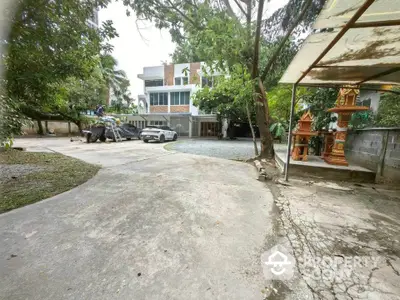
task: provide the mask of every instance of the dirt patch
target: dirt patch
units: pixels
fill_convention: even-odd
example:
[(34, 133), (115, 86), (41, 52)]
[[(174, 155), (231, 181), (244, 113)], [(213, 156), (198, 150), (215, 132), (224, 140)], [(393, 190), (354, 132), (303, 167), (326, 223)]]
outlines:
[(1, 164), (0, 167), (0, 183), (6, 182), (10, 180), (17, 179), (18, 177), (25, 176), (25, 175), (37, 172), (42, 171), (46, 168), (35, 165), (12, 164), (6, 165), (8, 164)]
[(0, 188), (1, 192), (0, 203), (0, 213), (45, 199), (66, 191), (83, 183), (95, 175), (100, 168), (99, 166), (89, 164), (74, 158), (64, 156), (60, 154), (52, 153), (35, 153), (12, 150), (0, 153)]

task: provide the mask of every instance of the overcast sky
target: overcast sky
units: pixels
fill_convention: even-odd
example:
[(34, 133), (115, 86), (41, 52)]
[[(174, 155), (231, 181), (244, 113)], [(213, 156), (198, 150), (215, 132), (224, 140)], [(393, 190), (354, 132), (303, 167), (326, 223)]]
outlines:
[[(170, 54), (172, 54), (175, 48), (167, 31), (161, 31), (157, 29), (151, 24), (138, 24), (140, 29), (138, 30), (134, 13), (129, 17), (126, 16), (126, 9), (121, 2), (115, 2), (99, 12), (99, 21), (112, 20), (119, 36), (111, 41), (114, 46), (113, 56), (118, 60), (119, 67), (125, 71), (131, 83), (130, 89), (133, 97), (137, 100), (138, 94), (143, 94), (143, 81), (137, 78), (137, 74), (142, 74), (144, 66), (154, 66), (161, 65), (163, 61), (171, 62)], [(270, 2), (266, 2), (268, 15), (287, 2), (289, 0), (271, 0)]]

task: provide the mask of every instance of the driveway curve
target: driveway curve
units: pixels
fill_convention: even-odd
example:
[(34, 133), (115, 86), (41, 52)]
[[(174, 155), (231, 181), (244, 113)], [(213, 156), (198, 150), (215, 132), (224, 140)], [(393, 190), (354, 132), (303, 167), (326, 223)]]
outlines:
[(252, 140), (247, 138), (243, 138), (235, 140), (224, 140), (210, 139), (199, 138), (195, 139), (182, 139), (175, 143), (171, 143), (165, 148), (172, 150), (187, 153), (221, 158), (237, 160), (246, 160), (255, 157), (254, 146)]
[(140, 141), (104, 144), (69, 143), (67, 139), (24, 139), (16, 141), (17, 146), (24, 146), (39, 151), (46, 150), (55, 151), (94, 163), (100, 163), (103, 167), (96, 176), (84, 184), (70, 191), (40, 202), (0, 215), (0, 299), (217, 299), (262, 299), (265, 283), (259, 261), (266, 237), (272, 230), (272, 196), (263, 183), (256, 180), (257, 173), (249, 164), (215, 158), (166, 151), (161, 144), (145, 144)]

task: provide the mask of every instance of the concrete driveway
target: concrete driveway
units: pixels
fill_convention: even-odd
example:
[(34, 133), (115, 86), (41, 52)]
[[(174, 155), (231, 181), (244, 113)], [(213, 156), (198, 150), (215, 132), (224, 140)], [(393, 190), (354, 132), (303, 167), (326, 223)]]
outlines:
[[(217, 138), (208, 139), (202, 138), (198, 138), (194, 139), (182, 139), (175, 143), (170, 143), (167, 147), (172, 150), (187, 153), (229, 159), (240, 160), (244, 160), (249, 159), (255, 157), (254, 149), (254, 145), (252, 140), (248, 138), (240, 138), (236, 140), (217, 140)], [(260, 145), (258, 145), (259, 149), (260, 151)]]
[(222, 159), (165, 151), (162, 144), (146, 144), (140, 141), (105, 144), (87, 144), (60, 139), (21, 139), (16, 142), (16, 146), (24, 146), (38, 150), (49, 149), (93, 163), (99, 163), (104, 166), (97, 175), (86, 183), (70, 191), (35, 204), (0, 215), (0, 299), (198, 299), (265, 299), (262, 290), (266, 284), (262, 274), (260, 255), (265, 249), (266, 238), (271, 232), (274, 218), (272, 195), (262, 182), (256, 181), (257, 173), (251, 165)]

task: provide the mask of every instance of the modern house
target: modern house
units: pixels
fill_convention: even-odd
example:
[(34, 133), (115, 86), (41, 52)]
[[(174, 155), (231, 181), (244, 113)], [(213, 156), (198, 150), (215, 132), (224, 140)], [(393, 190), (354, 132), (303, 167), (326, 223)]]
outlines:
[[(144, 67), (143, 73), (137, 76), (143, 80), (144, 95), (138, 95), (138, 115), (128, 115), (122, 116), (127, 121), (143, 128), (148, 125), (168, 125), (182, 136), (216, 136), (220, 131), (219, 125), (215, 114), (206, 114), (200, 111), (193, 103), (192, 95), (197, 91), (206, 85), (212, 86), (214, 77), (203, 77), (202, 68), (203, 63), (198, 62), (196, 63), (173, 64), (150, 67)], [(215, 77), (221, 75), (215, 72)]]

